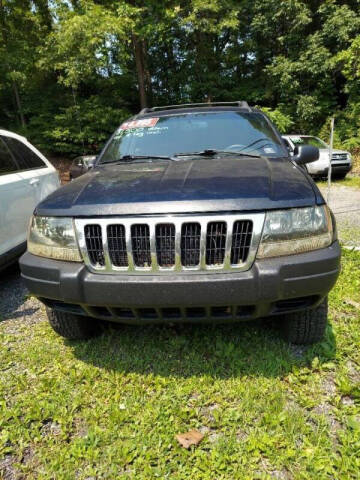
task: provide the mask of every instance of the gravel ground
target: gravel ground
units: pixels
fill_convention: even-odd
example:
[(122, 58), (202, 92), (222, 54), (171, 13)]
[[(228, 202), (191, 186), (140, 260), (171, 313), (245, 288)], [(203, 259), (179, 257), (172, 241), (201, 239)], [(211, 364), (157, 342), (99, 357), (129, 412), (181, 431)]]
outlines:
[[(13, 320), (10, 322), (6, 322), (7, 328), (16, 330), (23, 322), (32, 323), (45, 320), (45, 315), (40, 303), (36, 299), (27, 297), (27, 291), (20, 277), (19, 267), (13, 266), (0, 273), (0, 320)], [(355, 188), (346, 187), (335, 185), (331, 190), (330, 205), (337, 218), (340, 239), (349, 245), (360, 246), (360, 190)], [(321, 187), (322, 192), (326, 198), (326, 187)]]
[(41, 308), (41, 304), (34, 298), (28, 297), (28, 293), (21, 279), (18, 266), (14, 265), (0, 273), (0, 321), (5, 321), (5, 332), (14, 333), (17, 331), (21, 332), (21, 325), (25, 322), (30, 325), (45, 319)]
[[(337, 185), (332, 185), (330, 193), (330, 199), (329, 204), (336, 217), (340, 241), (346, 245), (351, 246), (360, 247), (360, 189)], [(321, 186), (320, 189), (326, 200), (327, 197), (327, 187)]]
[[(330, 199), (329, 204), (337, 218), (338, 223), (351, 223), (352, 225), (360, 228), (360, 190), (356, 188), (347, 187), (339, 185), (332, 185), (330, 192)], [(327, 197), (327, 187), (321, 187), (320, 189), (326, 199)]]

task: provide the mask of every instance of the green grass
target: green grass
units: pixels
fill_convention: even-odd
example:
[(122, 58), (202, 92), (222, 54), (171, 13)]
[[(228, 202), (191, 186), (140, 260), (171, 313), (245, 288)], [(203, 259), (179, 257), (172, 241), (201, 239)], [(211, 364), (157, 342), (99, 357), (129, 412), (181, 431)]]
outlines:
[[(332, 185), (343, 186), (356, 188), (360, 188), (360, 176), (347, 176), (345, 179), (341, 180), (332, 180)], [(327, 181), (325, 180), (315, 182), (320, 186), (325, 186), (327, 185)]]
[(342, 222), (338, 221), (337, 226), (338, 233), (338, 237), (342, 245), (350, 247), (360, 247), (360, 228), (356, 227), (350, 225), (350, 221)]
[[(0, 322), (0, 470), (6, 460), (12, 471), (26, 479), (193, 479), (335, 479), (360, 478), (360, 254), (344, 250), (342, 275), (330, 297), (330, 321), (325, 340), (308, 349), (290, 347), (278, 338), (278, 333), (261, 324), (243, 324), (228, 326), (188, 326), (180, 328), (141, 327), (122, 327), (110, 330), (97, 339), (85, 342), (66, 342), (56, 335), (45, 321), (30, 325), (19, 320)], [(194, 428), (207, 433), (201, 444), (186, 451), (177, 444), (174, 435)]]

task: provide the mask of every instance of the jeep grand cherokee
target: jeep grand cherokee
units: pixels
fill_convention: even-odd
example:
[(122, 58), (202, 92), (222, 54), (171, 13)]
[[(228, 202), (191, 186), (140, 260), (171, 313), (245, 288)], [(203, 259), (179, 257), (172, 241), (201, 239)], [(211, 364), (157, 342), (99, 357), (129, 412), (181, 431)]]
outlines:
[(320, 192), (303, 167), (305, 163), (316, 161), (320, 152), (314, 146), (300, 146), (291, 158), (278, 132), (265, 115), (243, 101), (229, 104), (196, 104), (145, 109), (118, 128), (103, 149), (93, 170), (52, 194), (36, 208), (29, 230), (28, 250), (21, 259), (22, 275), (30, 291), (46, 305), (49, 320), (55, 331), (67, 338), (86, 338), (98, 332), (102, 321), (142, 324), (161, 322), (209, 321), (228, 322), (272, 316), (277, 319), (287, 340), (296, 343), (312, 343), (322, 338), (327, 323), (327, 295), (336, 282), (340, 266), (340, 251), (333, 217)]

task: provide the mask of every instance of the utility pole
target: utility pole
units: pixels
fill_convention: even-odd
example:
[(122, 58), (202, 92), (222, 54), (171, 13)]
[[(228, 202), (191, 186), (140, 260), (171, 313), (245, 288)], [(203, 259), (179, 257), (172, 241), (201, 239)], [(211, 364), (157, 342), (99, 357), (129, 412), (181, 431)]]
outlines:
[(333, 144), (334, 124), (334, 116), (331, 120), (330, 127), (330, 135), (329, 156), (328, 176), (327, 195), (327, 202), (329, 205), (330, 201), (330, 193), (331, 185), (332, 165), (332, 160)]

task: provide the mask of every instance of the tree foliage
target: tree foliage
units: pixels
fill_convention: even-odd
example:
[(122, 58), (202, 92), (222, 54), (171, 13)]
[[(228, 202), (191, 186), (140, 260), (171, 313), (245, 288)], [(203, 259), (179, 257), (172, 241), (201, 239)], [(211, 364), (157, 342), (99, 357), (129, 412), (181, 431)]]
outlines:
[(263, 108), (283, 132), (299, 132), (328, 135), (329, 118), (335, 115), (338, 143), (353, 149), (360, 147), (360, 20), (358, 0), (168, 0), (161, 1), (114, 0), (0, 0), (0, 126), (24, 133), (41, 148), (51, 152), (72, 153), (97, 150), (118, 123), (141, 107), (184, 102), (246, 100)]

